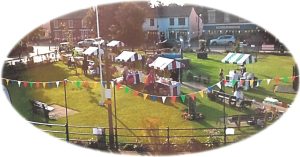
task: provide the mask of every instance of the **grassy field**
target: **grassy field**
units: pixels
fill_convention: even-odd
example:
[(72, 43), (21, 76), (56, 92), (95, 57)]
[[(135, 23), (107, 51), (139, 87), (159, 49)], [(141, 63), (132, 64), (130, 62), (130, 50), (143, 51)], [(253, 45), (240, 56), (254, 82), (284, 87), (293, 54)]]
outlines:
[[(210, 101), (206, 96), (203, 98), (196, 94), (197, 102), (197, 110), (205, 115), (205, 120), (200, 122), (188, 121), (181, 118), (181, 110), (187, 107), (182, 103), (178, 97), (176, 104), (167, 103), (163, 104), (160, 98), (156, 101), (148, 99), (144, 101), (143, 96), (135, 96), (131, 93), (125, 93), (124, 88), (116, 91), (117, 117), (118, 123), (118, 127), (127, 128), (145, 128), (149, 127), (149, 121), (154, 123), (156, 128), (165, 128), (169, 126), (171, 128), (195, 128), (222, 127), (222, 125), (218, 124), (219, 118), (223, 116), (223, 105)], [(98, 103), (100, 99), (100, 84), (96, 87), (93, 85), (87, 88), (81, 86), (79, 89), (76, 84), (68, 83), (67, 88), (67, 95), (68, 107), (78, 112), (78, 113), (69, 117), (69, 124), (74, 125), (93, 126), (108, 127), (108, 122), (107, 107), (100, 107)], [(62, 85), (58, 89), (54, 84), (52, 88), (38, 88), (23, 87), (19, 88), (17, 84), (13, 84), (7, 87), (11, 93), (12, 103), (15, 108), (25, 119), (33, 121), (39, 121), (39, 118), (31, 115), (31, 106), (28, 99), (34, 99), (51, 104), (56, 104), (64, 106), (64, 90)], [(25, 71), (21, 74), (20, 80), (39, 81), (53, 81), (67, 79), (72, 81), (82, 80), (95, 81), (82, 75), (81, 69), (78, 69), (78, 76), (73, 69), (69, 69), (61, 62), (49, 65), (45, 65)], [(258, 63), (247, 66), (247, 71), (255, 73), (259, 79), (270, 78), (277, 76), (291, 76), (292, 66), (294, 62), (291, 57), (281, 56), (260, 56)], [(225, 65), (219, 61), (226, 55), (209, 55), (209, 60), (203, 60), (197, 59), (195, 54), (187, 53), (185, 57), (190, 58), (192, 63), (191, 70), (195, 73), (204, 73), (211, 76), (213, 84), (218, 81), (218, 77), (219, 68), (224, 68), (226, 74), (231, 69), (237, 67), (234, 65)], [(295, 94), (281, 94), (272, 92), (273, 85), (264, 83), (260, 88), (246, 92), (246, 96), (257, 100), (261, 100), (267, 96), (272, 96), (289, 103), (293, 101)], [(226, 115), (247, 114), (253, 113), (253, 110), (239, 110), (232, 108), (226, 107)], [(65, 117), (61, 119), (49, 121), (53, 123), (65, 124)], [(91, 138), (90, 136), (85, 136), (71, 135), (71, 138), (80, 138), (84, 139)], [(120, 134), (133, 134), (131, 131), (125, 130)], [(189, 89), (183, 89), (186, 94), (192, 91)], [(82, 132), (91, 132), (91, 130), (83, 129)], [(121, 138), (120, 141), (125, 141), (130, 139)], [(44, 129), (54, 129), (47, 127), (40, 127)], [(192, 134), (202, 134), (199, 132), (193, 132)], [(73, 128), (69, 131), (79, 131)], [(64, 137), (61, 135), (55, 135), (58, 137)], [(186, 134), (182, 131), (181, 135)], [(143, 134), (143, 132), (137, 134)]]

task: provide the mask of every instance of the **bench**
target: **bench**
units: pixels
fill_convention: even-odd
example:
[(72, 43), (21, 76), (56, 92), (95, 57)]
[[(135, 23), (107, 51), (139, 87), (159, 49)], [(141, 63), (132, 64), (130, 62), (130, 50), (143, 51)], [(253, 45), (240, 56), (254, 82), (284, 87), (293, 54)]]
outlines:
[(49, 112), (53, 111), (54, 109), (54, 107), (52, 107), (45, 103), (35, 100), (29, 100), (32, 105), (32, 112), (35, 114), (40, 114), (44, 115), (46, 122), (48, 122), (49, 118)]
[(213, 90), (210, 96), (208, 97), (212, 100), (220, 103), (224, 103), (229, 105), (230, 106), (236, 107), (240, 109), (249, 106), (251, 107), (252, 105), (252, 100), (247, 100), (237, 101), (236, 97), (232, 95), (222, 92), (214, 90)]

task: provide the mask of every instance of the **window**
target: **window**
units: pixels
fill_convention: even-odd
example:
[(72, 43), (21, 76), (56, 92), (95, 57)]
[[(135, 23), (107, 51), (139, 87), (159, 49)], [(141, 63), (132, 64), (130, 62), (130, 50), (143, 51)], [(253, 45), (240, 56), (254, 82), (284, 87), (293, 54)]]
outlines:
[(178, 18), (178, 25), (185, 25), (185, 18)]
[(174, 26), (174, 18), (170, 18), (169, 20), (170, 26)]
[(208, 23), (215, 23), (216, 21), (216, 15), (215, 17), (216, 11), (214, 10), (208, 10)]
[(58, 20), (54, 20), (54, 28), (58, 28)]
[(150, 26), (154, 26), (154, 19), (150, 19)]
[(230, 14), (224, 13), (224, 23), (230, 23)]
[(82, 25), (82, 28), (86, 28), (87, 26), (86, 22), (83, 20), (81, 21)]
[(73, 28), (73, 20), (68, 20), (68, 24), (69, 28)]

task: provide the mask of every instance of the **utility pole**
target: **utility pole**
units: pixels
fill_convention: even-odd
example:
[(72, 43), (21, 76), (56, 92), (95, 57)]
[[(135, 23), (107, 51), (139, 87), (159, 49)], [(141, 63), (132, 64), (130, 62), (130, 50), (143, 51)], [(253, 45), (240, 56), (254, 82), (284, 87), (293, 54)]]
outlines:
[[(111, 150), (113, 150), (115, 149), (114, 142), (114, 134), (113, 125), (112, 108), (112, 102), (111, 97), (107, 97), (109, 98), (106, 98), (105, 104), (107, 104), (108, 116), (109, 132), (109, 146)], [(110, 66), (108, 58), (108, 54), (104, 52), (105, 64), (105, 71), (106, 83), (107, 87), (106, 90), (110, 91), (111, 94), (110, 84), (111, 78), (111, 72), (109, 68)]]

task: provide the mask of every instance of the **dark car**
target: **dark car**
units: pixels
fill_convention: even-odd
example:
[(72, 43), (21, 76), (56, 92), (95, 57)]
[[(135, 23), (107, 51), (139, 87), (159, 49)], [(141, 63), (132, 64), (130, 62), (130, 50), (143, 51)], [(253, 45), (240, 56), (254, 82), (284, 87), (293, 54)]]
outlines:
[(161, 42), (157, 43), (157, 47), (160, 48), (175, 48), (173, 47), (180, 48), (181, 46), (181, 42), (179, 40), (173, 39), (168, 39), (166, 40), (165, 40)]

